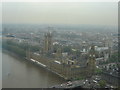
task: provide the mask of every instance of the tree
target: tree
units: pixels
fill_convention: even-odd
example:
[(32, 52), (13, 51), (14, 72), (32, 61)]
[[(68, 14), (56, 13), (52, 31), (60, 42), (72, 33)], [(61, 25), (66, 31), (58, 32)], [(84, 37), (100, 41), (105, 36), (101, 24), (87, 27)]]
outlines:
[(100, 80), (99, 83), (100, 87), (103, 88), (106, 86), (106, 81), (104, 80)]
[(71, 46), (64, 46), (63, 49), (64, 53), (65, 52), (71, 53), (72, 49), (71, 51)]
[(102, 72), (102, 70), (98, 68), (96, 68), (95, 73), (96, 74), (101, 74)]
[(119, 58), (118, 60), (118, 52), (115, 53), (110, 57), (109, 62), (118, 62)]

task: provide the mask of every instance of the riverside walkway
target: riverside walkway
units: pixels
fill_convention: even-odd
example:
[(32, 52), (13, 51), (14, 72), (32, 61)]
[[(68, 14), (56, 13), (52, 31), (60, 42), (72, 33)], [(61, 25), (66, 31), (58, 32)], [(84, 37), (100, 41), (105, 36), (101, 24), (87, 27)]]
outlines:
[(58, 85), (53, 86), (49, 88), (82, 88), (82, 87), (84, 84), (84, 80), (79, 80), (77, 81), (69, 81), (65, 83)]

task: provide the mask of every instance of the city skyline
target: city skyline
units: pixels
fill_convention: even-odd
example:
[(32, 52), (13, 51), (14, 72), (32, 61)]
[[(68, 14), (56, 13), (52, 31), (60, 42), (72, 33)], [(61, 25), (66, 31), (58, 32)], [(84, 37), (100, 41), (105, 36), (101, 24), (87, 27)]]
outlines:
[(57, 0), (53, 2), (49, 2), (46, 0), (43, 2), (34, 2), (37, 0), (30, 0), (29, 2), (25, 2), (26, 0), (22, 2), (10, 2), (7, 0), (3, 0), (0, 4), (0, 37), (1, 48), (0, 48), (2, 56), (1, 63), (2, 69), (1, 74), (2, 72), (1, 78), (0, 87), (5, 88), (62, 88), (71, 89), (78, 88), (82, 89), (84, 88), (93, 89), (97, 88), (120, 89), (119, 83), (120, 81), (119, 70), (120, 72), (119, 48), (118, 15), (118, 2), (77, 2), (72, 0), (64, 2)]

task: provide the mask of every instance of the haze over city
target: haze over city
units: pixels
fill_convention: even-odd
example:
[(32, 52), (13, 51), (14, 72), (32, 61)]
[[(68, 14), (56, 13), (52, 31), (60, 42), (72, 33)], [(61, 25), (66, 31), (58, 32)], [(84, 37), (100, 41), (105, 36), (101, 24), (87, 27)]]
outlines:
[(118, 33), (118, 3), (116, 2), (55, 2), (3, 2), (0, 7), (0, 12), (2, 12), (1, 24), (0, 28), (2, 28), (0, 34), (1, 51), (2, 59), (0, 63), (2, 64), (2, 87), (5, 88), (69, 88), (74, 88), (81, 88), (79, 89), (86, 88), (96, 89), (99, 88), (109, 88), (111, 89), (116, 88), (120, 88), (119, 84), (120, 82), (120, 78), (119, 74), (120, 68), (120, 61), (118, 55), (120, 55), (119, 50), (118, 43), (120, 35)]
[(88, 3), (80, 2), (59, 2), (61, 3), (53, 2), (16, 2), (5, 2), (3, 3), (2, 4), (2, 15), (3, 23), (7, 23), (24, 24), (22, 23), (29, 24), (75, 24), (81, 24), (98, 25), (109, 25), (116, 26), (118, 21), (118, 7), (117, 2), (86, 2)]

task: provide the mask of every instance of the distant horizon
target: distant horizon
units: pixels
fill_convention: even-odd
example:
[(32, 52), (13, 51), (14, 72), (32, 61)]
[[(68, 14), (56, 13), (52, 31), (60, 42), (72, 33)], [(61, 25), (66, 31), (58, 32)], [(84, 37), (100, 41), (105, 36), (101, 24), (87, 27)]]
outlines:
[(91, 24), (56, 24), (42, 23), (0, 23), (0, 25), (11, 25), (9, 24), (14, 25), (56, 25), (69, 26), (80, 26), (78, 25), (83, 26), (106, 26), (104, 27), (108, 26), (113, 27), (118, 27), (118, 25), (105, 25)]
[[(91, 32), (92, 31), (98, 32), (103, 31), (108, 31), (106, 32), (110, 31), (114, 32), (112, 31), (118, 32), (118, 26), (112, 26), (98, 25), (93, 25), (83, 24), (85, 25), (81, 24), (73, 25), (68, 24), (70, 25), (66, 24), (68, 25), (62, 24), (3, 24), (2, 26), (2, 30), (5, 26), (5, 28), (22, 28), (23, 31), (25, 29), (23, 28), (30, 29), (30, 31), (32, 27), (33, 30), (39, 30), (39, 29), (43, 30), (47, 30), (49, 28), (47, 27), (52, 27), (53, 29), (52, 28), (53, 32), (55, 30), (63, 30), (72, 31), (70, 30), (76, 31), (80, 31), (84, 32), (85, 31), (86, 32), (87, 31)], [(33, 29), (34, 28), (36, 29)]]

